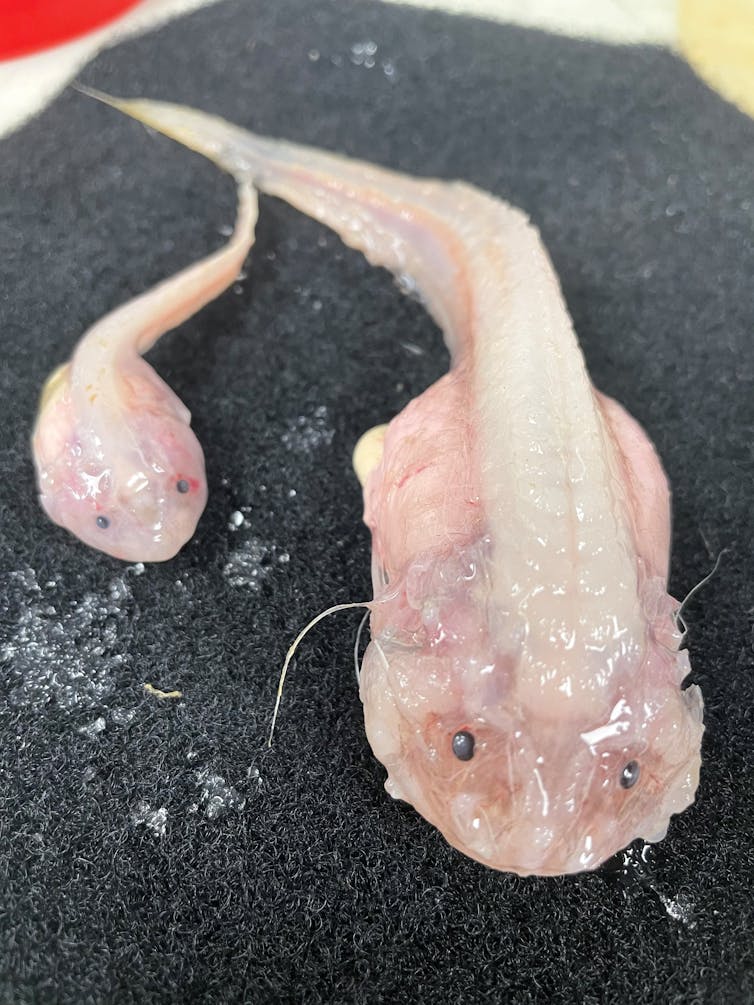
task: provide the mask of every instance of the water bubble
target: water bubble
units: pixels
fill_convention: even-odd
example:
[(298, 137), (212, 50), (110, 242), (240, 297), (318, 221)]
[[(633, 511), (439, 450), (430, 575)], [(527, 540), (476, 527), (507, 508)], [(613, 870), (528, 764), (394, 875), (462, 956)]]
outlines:
[(252, 538), (230, 555), (223, 572), (231, 586), (246, 587), (257, 593), (261, 588), (262, 582), (270, 570), (270, 548), (257, 538)]
[(212, 772), (209, 768), (203, 768), (196, 773), (196, 783), (200, 790), (200, 802), (203, 806), (207, 817), (211, 820), (216, 818), (230, 809), (240, 811), (245, 807), (245, 800), (241, 798), (236, 790), (226, 782), (223, 776)]
[(328, 412), (326, 406), (319, 406), (309, 415), (300, 415), (291, 421), (282, 436), (282, 442), (291, 451), (307, 454), (320, 447), (327, 446), (333, 441), (334, 431), (328, 423)]
[(167, 808), (163, 806), (156, 810), (152, 809), (149, 803), (142, 801), (137, 804), (131, 815), (131, 821), (134, 826), (144, 825), (153, 831), (159, 837), (164, 836), (166, 829), (166, 825), (168, 814)]
[(424, 349), (414, 343), (406, 341), (400, 343), (401, 347), (405, 349), (409, 354), (416, 356), (420, 356), (424, 354)]
[(136, 713), (136, 709), (130, 709), (116, 708), (111, 710), (110, 716), (114, 724), (120, 726), (126, 726), (130, 724), (134, 718)]
[(80, 727), (77, 731), (89, 739), (94, 740), (106, 727), (106, 721), (104, 717), (100, 716), (91, 722)]
[(385, 76), (389, 81), (394, 81), (396, 76), (395, 65), (389, 60), (383, 60), (381, 64), (382, 69)]
[(17, 706), (40, 706), (54, 701), (63, 710), (96, 706), (113, 690), (113, 671), (124, 662), (125, 643), (130, 621), (128, 614), (132, 601), (126, 581), (119, 577), (113, 580), (104, 594), (87, 593), (78, 600), (58, 604), (40, 603), (41, 591), (33, 570), (25, 569), (0, 576), (0, 597), (5, 597), (5, 612), (13, 604), (19, 611), (15, 625), (0, 644), (0, 663), (6, 664), (11, 703)]
[(352, 63), (370, 69), (375, 66), (375, 58), (378, 48), (377, 44), (373, 40), (368, 40), (363, 42), (354, 43), (351, 47), (349, 55)]

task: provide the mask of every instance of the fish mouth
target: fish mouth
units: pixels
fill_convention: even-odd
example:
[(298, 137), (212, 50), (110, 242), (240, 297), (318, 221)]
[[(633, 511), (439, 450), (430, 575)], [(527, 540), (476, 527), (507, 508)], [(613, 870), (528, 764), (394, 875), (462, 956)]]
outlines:
[(519, 867), (512, 867), (501, 861), (500, 850), (509, 844), (509, 838), (513, 830), (512, 820), (499, 827), (494, 827), (487, 814), (481, 809), (474, 809), (471, 816), (465, 816), (465, 810), (454, 805), (452, 817), (452, 826), (448, 828), (440, 828), (446, 840), (464, 854), (494, 869), (519, 872)]
[(694, 803), (698, 783), (700, 762), (700, 757), (696, 765), (685, 763), (680, 764), (667, 783), (666, 794), (659, 807), (654, 807), (654, 812), (649, 811), (640, 825), (636, 827), (636, 836), (650, 843), (656, 843), (666, 836), (672, 817), (683, 812)]
[(637, 839), (654, 842), (665, 838), (672, 815), (682, 812), (693, 800), (692, 773), (687, 765), (681, 765), (666, 782), (671, 791), (659, 804), (648, 791), (640, 805), (626, 805), (624, 812), (614, 813), (609, 806), (591, 808), (587, 805), (561, 826), (538, 815), (519, 814), (511, 804), (491, 805), (482, 794), (462, 793), (454, 797), (450, 805), (450, 820), (434, 821), (449, 843), (468, 856), (491, 868), (520, 875), (559, 876), (592, 871)]
[(563, 870), (555, 866), (547, 870), (548, 854), (557, 840), (555, 832), (547, 826), (522, 826), (523, 821), (510, 811), (510, 807), (491, 805), (484, 798), (466, 793), (455, 797), (451, 809), (451, 827), (440, 829), (448, 842), (466, 855), (495, 870), (525, 875), (561, 874)]

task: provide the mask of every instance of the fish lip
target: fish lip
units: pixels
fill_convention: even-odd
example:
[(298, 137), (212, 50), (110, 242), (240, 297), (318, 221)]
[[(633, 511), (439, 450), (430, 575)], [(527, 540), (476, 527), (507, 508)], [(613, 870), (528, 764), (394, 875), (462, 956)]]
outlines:
[[(690, 768), (688, 762), (680, 763), (666, 783), (665, 787), (667, 795), (659, 804), (660, 812), (646, 814), (633, 839), (640, 838), (650, 843), (655, 843), (665, 838), (670, 826), (672, 817), (682, 813), (694, 804), (699, 782), (692, 786), (685, 781), (678, 785), (679, 781), (684, 775), (690, 775)], [(676, 794), (673, 798), (671, 793), (681, 792), (681, 799)], [(647, 836), (649, 831), (653, 836)]]

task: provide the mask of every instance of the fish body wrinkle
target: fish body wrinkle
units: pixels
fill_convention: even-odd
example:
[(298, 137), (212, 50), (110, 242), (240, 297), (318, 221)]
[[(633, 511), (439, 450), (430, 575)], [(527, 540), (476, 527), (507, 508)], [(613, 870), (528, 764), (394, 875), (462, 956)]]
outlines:
[(444, 333), (452, 358), (452, 370), (408, 405), (385, 429), (380, 460), (364, 477), (365, 520), (373, 534), (371, 640), (359, 677), (367, 733), (374, 752), (388, 770), (387, 791), (412, 803), (454, 846), (487, 865), (521, 874), (561, 874), (593, 868), (637, 837), (655, 841), (665, 833), (670, 817), (693, 802), (700, 766), (702, 703), (698, 687), (680, 688), (690, 668), (673, 620), (677, 605), (666, 592), (670, 535), (669, 490), (659, 460), (642, 429), (619, 405), (593, 389), (551, 264), (537, 232), (523, 213), (466, 183), (419, 179), (300, 145), (263, 138), (199, 111), (158, 102), (102, 99), (216, 161), (222, 168), (321, 221), (371, 261), (413, 281)]
[(240, 183), (237, 225), (227, 245), (110, 313), (83, 335), (68, 363), (54, 370), (44, 387), (31, 442), (41, 503), (50, 518), (92, 547), (127, 561), (148, 562), (170, 560), (192, 536), (206, 504), (207, 492), (203, 452), (190, 426), (191, 413), (141, 356), (166, 332), (178, 326), (233, 283), (253, 242), (257, 210), (257, 191), (247, 183)]

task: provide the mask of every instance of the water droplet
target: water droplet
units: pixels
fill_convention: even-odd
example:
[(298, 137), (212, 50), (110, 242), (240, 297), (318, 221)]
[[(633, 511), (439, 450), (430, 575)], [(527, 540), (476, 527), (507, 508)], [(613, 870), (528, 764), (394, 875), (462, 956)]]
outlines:
[(410, 342), (401, 342), (400, 345), (410, 354), (416, 356), (420, 356), (424, 354), (424, 349), (414, 343)]
[(104, 717), (101, 716), (89, 723), (79, 727), (78, 732), (85, 736), (89, 739), (94, 740), (106, 727), (106, 721)]
[(200, 802), (203, 806), (207, 817), (211, 820), (219, 816), (228, 810), (243, 810), (246, 801), (240, 797), (237, 791), (227, 783), (223, 776), (214, 773), (208, 768), (203, 768), (196, 772), (196, 783), (200, 790)]
[(223, 571), (231, 586), (249, 587), (255, 592), (260, 591), (262, 581), (270, 571), (270, 549), (262, 542), (256, 538), (252, 538), (230, 555)]
[(116, 708), (111, 710), (110, 716), (114, 724), (120, 726), (126, 726), (130, 724), (134, 718), (136, 713), (136, 709), (130, 709)]
[(6, 663), (11, 703), (16, 706), (40, 706), (53, 701), (66, 712), (76, 707), (98, 706), (114, 687), (112, 672), (124, 662), (123, 634), (127, 631), (130, 593), (125, 582), (119, 577), (111, 582), (110, 587), (104, 594), (87, 593), (79, 599), (55, 605), (41, 601), (41, 591), (33, 569), (0, 573), (0, 595), (5, 599), (5, 614), (17, 611), (15, 624), (0, 642), (0, 661)]
[(290, 450), (301, 453), (307, 454), (317, 448), (331, 444), (334, 436), (334, 430), (329, 426), (327, 406), (318, 406), (311, 415), (300, 415), (288, 423), (288, 428), (281, 438), (284, 445)]
[(134, 826), (144, 825), (153, 831), (159, 837), (164, 836), (166, 829), (166, 825), (168, 814), (167, 808), (163, 806), (156, 810), (152, 810), (150, 804), (144, 801), (140, 801), (131, 814), (131, 821)]

